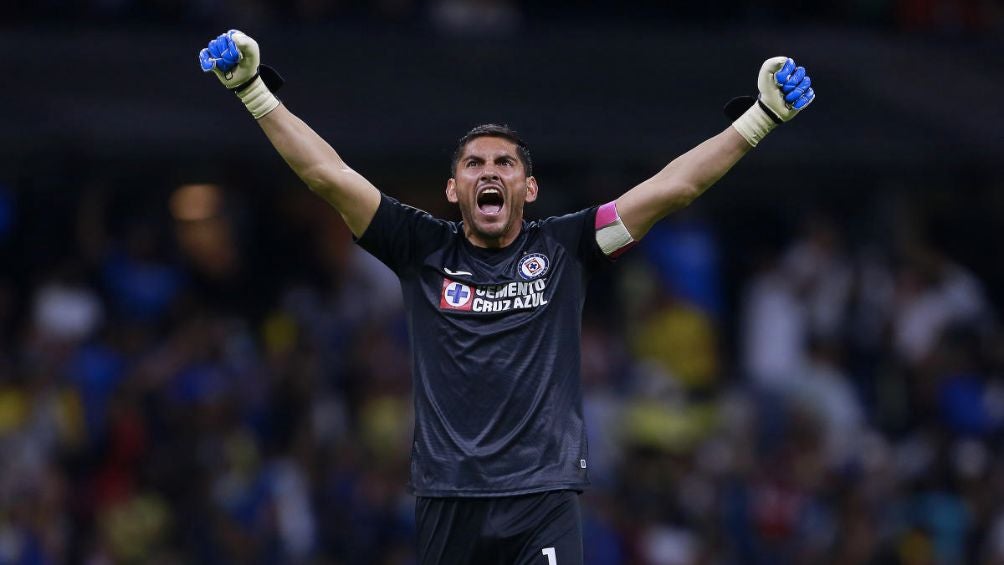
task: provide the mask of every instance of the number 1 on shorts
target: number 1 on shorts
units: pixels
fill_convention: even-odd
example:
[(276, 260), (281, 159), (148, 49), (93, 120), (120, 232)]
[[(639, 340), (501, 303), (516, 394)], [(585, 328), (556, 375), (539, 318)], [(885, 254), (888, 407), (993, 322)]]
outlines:
[(557, 565), (556, 553), (554, 547), (548, 547), (543, 549), (542, 550), (542, 554), (546, 556), (548, 560), (548, 565)]

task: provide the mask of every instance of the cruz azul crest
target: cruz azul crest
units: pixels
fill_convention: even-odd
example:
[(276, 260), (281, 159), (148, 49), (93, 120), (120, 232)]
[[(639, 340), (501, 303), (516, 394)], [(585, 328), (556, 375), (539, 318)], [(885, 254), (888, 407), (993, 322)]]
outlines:
[(518, 272), (521, 278), (529, 281), (537, 278), (545, 274), (549, 267), (549, 262), (547, 257), (542, 254), (536, 253), (525, 255), (520, 261), (518, 268)]

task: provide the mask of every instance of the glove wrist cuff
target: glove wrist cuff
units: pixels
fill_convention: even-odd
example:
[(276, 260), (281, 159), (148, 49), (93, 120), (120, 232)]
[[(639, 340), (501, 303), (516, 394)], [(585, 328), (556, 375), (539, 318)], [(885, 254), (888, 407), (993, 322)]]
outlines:
[(734, 121), (732, 125), (749, 144), (754, 147), (772, 130), (778, 125), (774, 118), (757, 103), (753, 105), (742, 114), (739, 118)]
[(249, 83), (240, 86), (236, 93), (252, 115), (257, 120), (264, 116), (276, 108), (280, 102), (268, 88), (260, 76), (256, 76)]

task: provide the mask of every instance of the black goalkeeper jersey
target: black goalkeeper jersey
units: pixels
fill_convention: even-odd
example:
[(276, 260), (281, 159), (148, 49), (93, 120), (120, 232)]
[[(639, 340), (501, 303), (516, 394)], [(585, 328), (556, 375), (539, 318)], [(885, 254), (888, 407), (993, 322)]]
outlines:
[(518, 238), (504, 249), (492, 250), (475, 247), (464, 236), (462, 223), (441, 220), (384, 195), (376, 215), (357, 243), (390, 267), (401, 280), (412, 351), (415, 418), (410, 490), (418, 496), (502, 496), (562, 489), (583, 489), (588, 483), (588, 460), (580, 378), (580, 341), (582, 312), (589, 272), (606, 260), (595, 240), (595, 208), (534, 222), (524, 222)]

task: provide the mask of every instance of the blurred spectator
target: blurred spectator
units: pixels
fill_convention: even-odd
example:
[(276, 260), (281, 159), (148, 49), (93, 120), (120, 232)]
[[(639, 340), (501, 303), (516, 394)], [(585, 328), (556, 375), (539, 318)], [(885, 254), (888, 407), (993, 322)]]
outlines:
[(853, 462), (857, 457), (860, 447), (859, 441), (865, 428), (864, 410), (851, 381), (841, 368), (839, 349), (835, 342), (818, 339), (813, 342), (810, 348), (810, 360), (788, 392), (791, 402), (800, 407), (808, 414), (813, 415), (821, 429), (823, 450), (828, 464), (836, 471)]
[(800, 301), (795, 283), (774, 259), (768, 258), (753, 275), (744, 290), (742, 312), (742, 355), (744, 372), (755, 382), (768, 387), (783, 387), (792, 382), (805, 364), (805, 349), (808, 343), (810, 332), (805, 305)]
[(992, 315), (979, 281), (965, 269), (949, 260), (934, 249), (922, 247), (915, 250), (898, 275), (896, 308), (893, 321), (893, 338), (897, 354), (910, 365), (918, 365), (927, 360), (942, 334), (952, 326), (987, 327)]
[(720, 254), (714, 231), (707, 221), (697, 216), (695, 211), (685, 210), (680, 214), (656, 224), (640, 243), (642, 251), (654, 267), (667, 291), (716, 319), (721, 315), (723, 306), (720, 275)]
[(852, 284), (852, 272), (850, 263), (843, 250), (840, 236), (830, 220), (824, 217), (814, 216), (806, 220), (805, 233), (786, 251), (782, 261), (782, 271), (793, 286), (799, 299), (804, 304), (808, 335), (816, 339), (839, 340), (843, 337)]
[(86, 339), (98, 330), (104, 316), (104, 307), (96, 292), (77, 281), (71, 276), (58, 276), (41, 285), (35, 295), (33, 309), (34, 327), (37, 333), (36, 338), (44, 342), (78, 342)]

